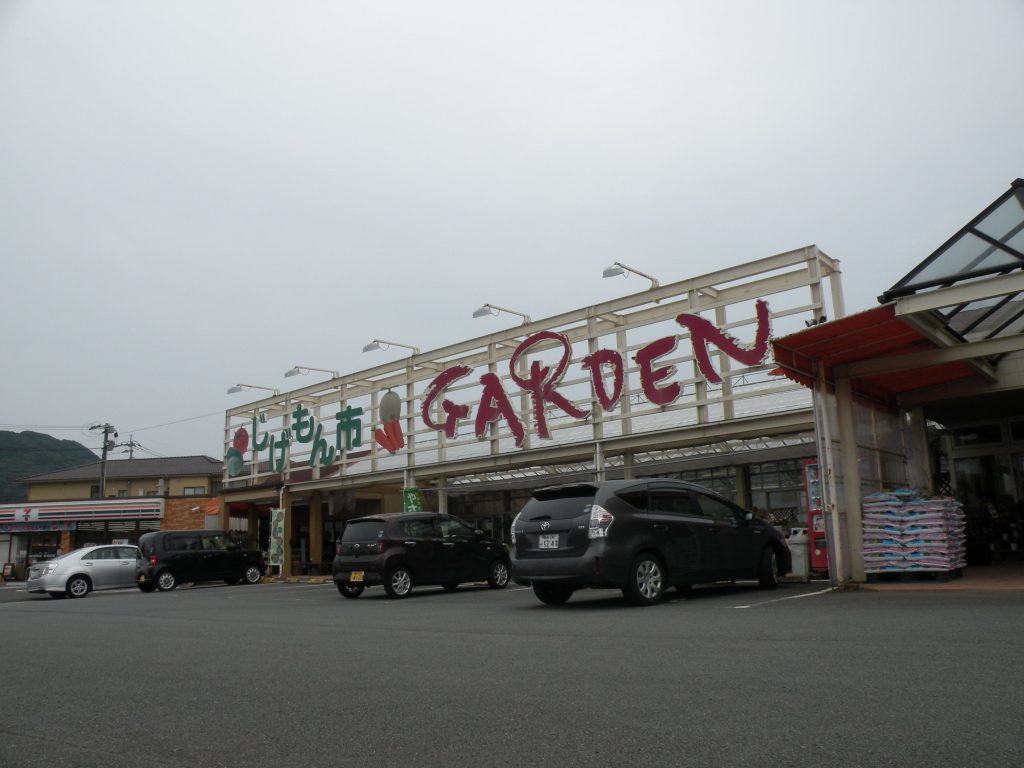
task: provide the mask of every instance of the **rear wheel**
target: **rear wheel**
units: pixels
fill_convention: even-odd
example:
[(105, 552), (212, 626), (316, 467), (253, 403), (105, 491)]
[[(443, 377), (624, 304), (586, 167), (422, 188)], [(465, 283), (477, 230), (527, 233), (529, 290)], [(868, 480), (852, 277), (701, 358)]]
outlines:
[(66, 589), (67, 596), (73, 598), (80, 598), (86, 596), (91, 589), (91, 585), (88, 579), (83, 576), (74, 576), (67, 582)]
[(763, 589), (773, 589), (777, 587), (778, 583), (778, 565), (777, 556), (773, 547), (766, 547), (763, 551), (759, 562), (758, 573), (759, 586)]
[(254, 584), (259, 583), (262, 579), (262, 571), (257, 565), (249, 565), (245, 570), (242, 577), (247, 584)]
[(408, 596), (412, 590), (413, 582), (411, 573), (407, 567), (403, 566), (397, 566), (390, 569), (387, 573), (384, 582), (384, 587), (388, 596), (392, 598), (403, 598)]
[(535, 582), (532, 587), (536, 597), (542, 602), (549, 605), (560, 605), (566, 603), (569, 599), (574, 591), (572, 587), (566, 585), (539, 583)]
[(339, 592), (343, 597), (351, 599), (359, 597), (365, 589), (365, 585), (360, 584), (338, 583), (337, 586)]
[(630, 570), (629, 580), (626, 586), (622, 591), (627, 600), (636, 605), (651, 605), (658, 602), (662, 597), (665, 586), (665, 578), (663, 568), (659, 560), (654, 555), (643, 553), (636, 557)]
[(157, 589), (161, 591), (169, 591), (175, 589), (178, 584), (177, 578), (174, 573), (168, 570), (164, 570), (157, 575), (156, 582)]
[(501, 589), (507, 586), (509, 579), (509, 575), (508, 564), (502, 560), (496, 560), (491, 564), (487, 580), (489, 587), (493, 589)]

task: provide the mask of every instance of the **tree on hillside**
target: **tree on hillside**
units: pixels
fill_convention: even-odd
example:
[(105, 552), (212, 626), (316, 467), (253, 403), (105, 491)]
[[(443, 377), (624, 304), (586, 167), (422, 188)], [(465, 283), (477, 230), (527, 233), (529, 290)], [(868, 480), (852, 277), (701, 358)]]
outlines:
[(76, 441), (58, 439), (45, 434), (29, 431), (22, 432), (0, 431), (0, 503), (17, 503), (27, 499), (27, 488), (18, 481), (31, 476), (96, 462), (98, 458), (95, 453)]

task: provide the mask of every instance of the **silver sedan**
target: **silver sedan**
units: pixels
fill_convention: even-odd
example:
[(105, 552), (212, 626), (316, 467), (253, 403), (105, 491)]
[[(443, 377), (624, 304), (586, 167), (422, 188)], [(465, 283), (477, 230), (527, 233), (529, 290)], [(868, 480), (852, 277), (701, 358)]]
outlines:
[(79, 548), (52, 560), (31, 565), (27, 582), (27, 591), (35, 593), (46, 593), (55, 598), (68, 596), (74, 598), (84, 597), (91, 591), (96, 590), (132, 587), (135, 583), (136, 560), (140, 557), (138, 547), (125, 545), (102, 545)]

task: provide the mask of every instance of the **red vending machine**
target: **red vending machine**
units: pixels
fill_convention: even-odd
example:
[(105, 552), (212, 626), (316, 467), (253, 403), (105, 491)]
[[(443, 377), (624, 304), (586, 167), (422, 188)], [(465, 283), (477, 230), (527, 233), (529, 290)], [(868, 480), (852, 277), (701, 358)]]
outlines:
[(808, 511), (808, 533), (809, 567), (811, 571), (828, 572), (828, 556), (821, 481), (819, 464), (816, 459), (805, 459), (803, 463), (804, 480)]

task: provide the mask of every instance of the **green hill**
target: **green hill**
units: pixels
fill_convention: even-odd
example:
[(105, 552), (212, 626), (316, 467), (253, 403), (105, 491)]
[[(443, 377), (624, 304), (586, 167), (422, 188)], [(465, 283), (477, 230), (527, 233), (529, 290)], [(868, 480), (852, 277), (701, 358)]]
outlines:
[(18, 433), (0, 430), (0, 503), (16, 503), (26, 500), (26, 488), (18, 482), (25, 477), (68, 468), (98, 461), (97, 455), (81, 444), (71, 440), (62, 440), (40, 433), (28, 431)]

